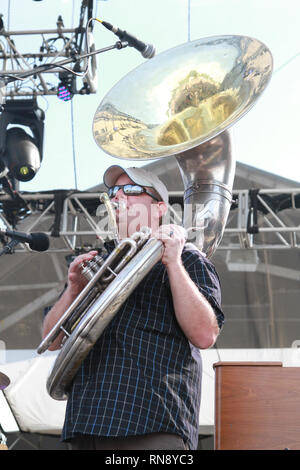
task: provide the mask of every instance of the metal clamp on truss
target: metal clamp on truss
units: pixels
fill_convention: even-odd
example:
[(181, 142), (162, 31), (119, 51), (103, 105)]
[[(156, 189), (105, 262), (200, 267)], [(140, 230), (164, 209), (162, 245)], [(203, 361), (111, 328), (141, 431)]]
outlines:
[(259, 189), (250, 189), (249, 192), (249, 196), (250, 200), (249, 209), (247, 220), (247, 233), (251, 234), (255, 234), (259, 233), (258, 220), (258, 201), (257, 196), (259, 192)]

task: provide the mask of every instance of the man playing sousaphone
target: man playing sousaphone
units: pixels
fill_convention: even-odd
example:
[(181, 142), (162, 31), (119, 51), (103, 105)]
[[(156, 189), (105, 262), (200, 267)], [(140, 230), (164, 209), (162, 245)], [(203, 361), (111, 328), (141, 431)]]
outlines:
[[(137, 450), (170, 449), (196, 449), (198, 441), (198, 423), (201, 389), (201, 358), (199, 349), (209, 348), (214, 344), (222, 326), (224, 318), (221, 308), (220, 286), (218, 276), (212, 263), (193, 245), (186, 243), (184, 229), (177, 225), (160, 225), (161, 218), (167, 210), (168, 192), (164, 184), (154, 175), (140, 168), (124, 168), (114, 165), (105, 172), (104, 179), (109, 197), (117, 204), (116, 217), (120, 239), (127, 237), (144, 225), (149, 226), (154, 236), (163, 242), (164, 249), (162, 259), (150, 271), (123, 304), (82, 363), (72, 383), (69, 393), (62, 439), (71, 443), (73, 449)], [(69, 267), (67, 287), (61, 297), (47, 315), (44, 322), (43, 334), (44, 338), (87, 283), (81, 272), (81, 263), (92, 258), (96, 251), (76, 257)], [(60, 348), (62, 333), (50, 345), (51, 350)], [(115, 246), (112, 242), (106, 242), (106, 249), (110, 253)]]

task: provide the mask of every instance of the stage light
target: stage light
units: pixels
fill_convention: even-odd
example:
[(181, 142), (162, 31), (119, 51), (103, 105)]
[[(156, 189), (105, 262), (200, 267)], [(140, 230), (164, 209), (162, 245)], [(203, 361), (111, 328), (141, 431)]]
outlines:
[(8, 164), (9, 170), (12, 176), (19, 181), (25, 182), (32, 180), (40, 167), (41, 161), (39, 151), (32, 137), (27, 134), (24, 129), (16, 127), (8, 129), (6, 136), (6, 143), (8, 155)]
[(73, 97), (76, 92), (76, 76), (75, 76), (71, 73), (65, 72), (63, 72), (59, 74), (59, 76), (60, 82), (57, 89), (57, 97), (63, 101), (70, 101)]
[[(44, 113), (41, 109), (37, 107), (36, 99), (23, 100), (10, 100), (5, 103), (3, 112), (0, 117), (0, 177), (6, 175), (19, 181), (24, 182), (29, 181), (33, 179), (40, 167), (43, 154), (43, 143)], [(19, 125), (23, 127), (8, 127), (15, 124)], [(27, 127), (31, 132), (32, 136), (27, 133)]]
[(61, 84), (58, 88), (58, 95), (57, 93), (58, 98), (64, 101), (68, 101), (71, 100), (72, 96), (70, 92), (66, 87), (65, 85)]

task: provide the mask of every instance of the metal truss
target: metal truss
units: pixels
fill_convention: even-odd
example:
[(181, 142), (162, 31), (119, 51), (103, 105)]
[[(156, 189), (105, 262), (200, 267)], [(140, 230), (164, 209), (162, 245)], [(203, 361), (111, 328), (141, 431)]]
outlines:
[[(17, 200), (12, 201), (10, 196), (6, 194), (0, 195), (0, 208), (1, 206), (0, 218), (6, 229), (15, 229), (24, 231), (29, 233), (42, 231), (48, 235), (51, 239), (50, 247), (48, 252), (62, 252), (75, 253), (95, 246), (109, 236), (109, 230), (102, 229), (102, 227), (109, 227), (102, 216), (100, 224), (101, 206), (98, 193), (87, 192), (82, 193), (63, 191), (56, 191), (52, 193), (42, 193), (20, 194)], [(31, 251), (26, 244), (20, 244), (20, 249), (14, 249), (15, 252)], [(16, 226), (16, 218), (11, 218), (12, 210), (16, 215), (19, 211), (20, 216)]]
[[(76, 62), (76, 58), (88, 47), (90, 52), (95, 52), (95, 46), (92, 33), (92, 24), (86, 29), (84, 25), (85, 17), (87, 22), (92, 16), (92, 1), (82, 0), (78, 28), (65, 28), (62, 17), (58, 17), (55, 29), (14, 31), (6, 31), (1, 19), (0, 32), (0, 65), (2, 64), (1, 75), (7, 77), (22, 76), (23, 72), (29, 75), (27, 79), (18, 80), (3, 87), (2, 92), (5, 96), (10, 98), (45, 95), (57, 95), (59, 83), (61, 79), (60, 75), (65, 72), (73, 82), (73, 94), (96, 93), (97, 71), (95, 56), (85, 60)], [(57, 58), (73, 59), (72, 70), (68, 68), (54, 68), (36, 73), (44, 65), (56, 63)], [(75, 71), (78, 75), (86, 69), (86, 60), (90, 61), (87, 73), (83, 76), (81, 88), (77, 90)], [(24, 52), (28, 35), (31, 39), (30, 47), (36, 47), (35, 51)]]
[[(99, 193), (93, 192), (57, 191), (53, 192), (29, 193), (20, 193), (18, 199), (12, 202), (9, 194), (0, 193), (0, 218), (5, 229), (24, 231), (28, 233), (44, 231), (50, 238), (51, 242), (48, 252), (57, 252), (78, 253), (99, 246), (106, 238), (111, 236), (108, 217), (99, 199)], [(247, 190), (234, 191), (234, 199), (222, 240), (218, 250), (263, 250), (296, 249), (300, 248), (300, 189), (291, 188), (281, 189), (261, 189), (254, 192)], [(170, 206), (171, 222), (181, 223), (181, 214), (178, 210), (178, 200), (182, 204), (182, 192), (170, 192)], [(13, 251), (18, 252), (31, 252), (26, 244), (20, 245)], [(10, 217), (13, 211), (15, 218)]]
[(287, 249), (300, 248), (300, 189), (294, 188), (282, 188), (278, 189), (240, 190), (234, 192), (234, 201), (224, 233), (223, 239), (218, 249), (221, 250), (247, 249), (258, 250)]

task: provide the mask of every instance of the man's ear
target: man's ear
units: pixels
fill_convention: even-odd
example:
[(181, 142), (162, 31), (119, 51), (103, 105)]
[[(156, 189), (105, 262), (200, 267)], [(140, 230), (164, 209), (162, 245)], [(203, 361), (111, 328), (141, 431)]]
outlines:
[(168, 207), (166, 203), (162, 201), (160, 201), (159, 203), (158, 201), (159, 214), (160, 218), (164, 216), (166, 213), (168, 209)]

